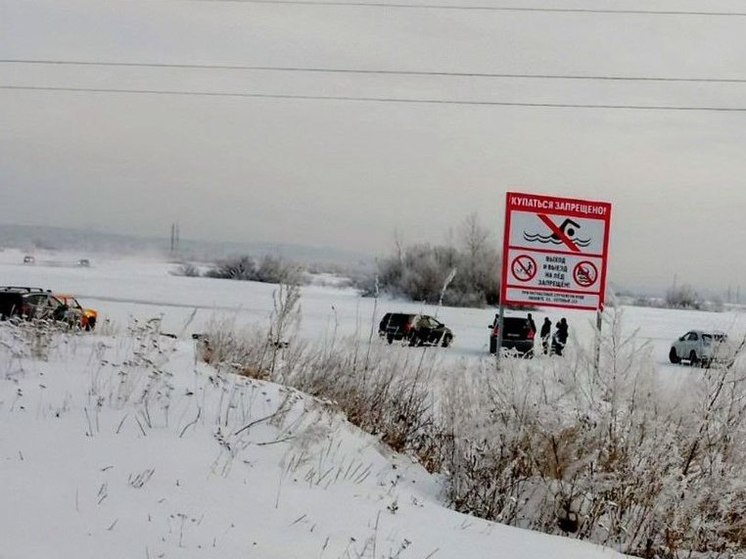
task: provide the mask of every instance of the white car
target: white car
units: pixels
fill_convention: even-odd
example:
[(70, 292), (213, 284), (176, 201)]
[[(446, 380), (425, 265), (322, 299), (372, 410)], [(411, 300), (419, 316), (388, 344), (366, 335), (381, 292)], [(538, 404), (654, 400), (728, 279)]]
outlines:
[(673, 342), (669, 354), (670, 363), (679, 363), (683, 360), (687, 361), (692, 365), (700, 364), (707, 367), (714, 362), (727, 362), (734, 357), (726, 333), (716, 331), (691, 330)]

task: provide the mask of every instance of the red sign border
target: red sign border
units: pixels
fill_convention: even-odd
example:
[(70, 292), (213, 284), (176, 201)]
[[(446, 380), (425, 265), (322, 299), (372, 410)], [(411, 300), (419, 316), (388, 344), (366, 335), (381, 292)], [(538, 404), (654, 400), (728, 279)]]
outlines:
[[(588, 293), (599, 296), (599, 308), (595, 309), (578, 305), (542, 304), (536, 306), (547, 306), (576, 309), (597, 310), (603, 310), (605, 303), (605, 296), (607, 275), (608, 253), (612, 207), (610, 203), (606, 202), (515, 192), (506, 192), (504, 233), (500, 293), (501, 304), (534, 304), (527, 301), (507, 300), (508, 278), (508, 255), (510, 244), (510, 231), (512, 212), (519, 211), (556, 215), (560, 216), (602, 220), (604, 224), (604, 234), (602, 254), (597, 256), (601, 258), (601, 265), (599, 289)], [(523, 200), (530, 200), (535, 207), (513, 204), (515, 197), (519, 197)], [(601, 211), (603, 215), (591, 213)], [(563, 209), (554, 209), (559, 205)]]

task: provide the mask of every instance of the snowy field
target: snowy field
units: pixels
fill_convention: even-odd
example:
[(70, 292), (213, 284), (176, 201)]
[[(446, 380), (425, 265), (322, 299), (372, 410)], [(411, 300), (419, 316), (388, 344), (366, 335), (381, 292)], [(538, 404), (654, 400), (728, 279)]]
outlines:
[[(188, 338), (192, 333), (204, 331), (211, 321), (227, 320), (239, 328), (248, 324), (267, 325), (272, 312), (275, 285), (204, 278), (179, 277), (172, 274), (178, 266), (160, 259), (100, 257), (91, 260), (91, 268), (76, 267), (75, 262), (88, 255), (35, 253), (36, 265), (23, 264), (23, 253), (8, 249), (0, 253), (0, 284), (39, 286), (76, 295), (82, 304), (99, 310), (101, 322), (107, 319), (116, 327), (125, 326), (132, 317), (139, 319), (162, 317), (162, 330)], [(454, 331), (455, 339), (452, 347), (441, 351), (447, 359), (484, 358), (488, 350), (489, 328), (497, 311), (491, 309), (437, 308), (433, 306), (383, 298), (376, 304), (374, 299), (360, 297), (355, 290), (313, 285), (303, 288), (301, 335), (315, 341), (330, 336), (353, 336), (364, 342), (368, 340), (372, 325), (376, 331), (381, 317), (387, 312), (419, 312), (435, 315)], [(618, 308), (624, 334), (653, 345), (655, 362), (664, 374), (680, 372), (682, 367), (668, 364), (668, 353), (672, 341), (690, 329), (715, 329), (727, 332), (735, 339), (741, 339), (746, 332), (746, 313), (739, 309), (719, 313), (634, 307)], [(586, 350), (592, 349), (595, 313), (556, 309), (532, 313), (538, 326), (546, 315), (554, 322), (565, 316), (570, 324), (571, 343)]]
[[(73, 265), (82, 255), (36, 254), (36, 264), (23, 264), (23, 252), (0, 251), (0, 284), (38, 286), (77, 295), (83, 305), (98, 309), (101, 331), (49, 342), (42, 359), (35, 358), (32, 342), (0, 328), (0, 396), (0, 559), (180, 557), (335, 558), (431, 558), (610, 559), (620, 556), (612, 550), (572, 540), (515, 529), (458, 514), (441, 506), (438, 480), (408, 460), (384, 450), (373, 437), (364, 434), (304, 396), (276, 385), (239, 378), (218, 378), (208, 366), (195, 362), (190, 334), (204, 330), (211, 321), (227, 318), (237, 325), (268, 324), (275, 285), (173, 276), (176, 265), (153, 259), (92, 258), (90, 269)], [(311, 285), (303, 289), (301, 336), (314, 340), (349, 334), (365, 342), (385, 311), (413, 310), (437, 314), (456, 334), (453, 347), (428, 349), (455, 363), (487, 359), (488, 328), (495, 311), (428, 307), (399, 301), (379, 300), (361, 298), (353, 291)], [(634, 308), (622, 308), (623, 331), (651, 344), (660, 382), (683, 382), (702, 370), (667, 364), (670, 341), (691, 328), (717, 328), (737, 336), (746, 330), (742, 312), (706, 313)], [(590, 351), (595, 317), (585, 313), (551, 311), (550, 318), (568, 317), (574, 351)], [(162, 316), (162, 330), (179, 335), (175, 340), (127, 325)], [(535, 321), (541, 324), (545, 313), (535, 312)], [(422, 351), (408, 348), (390, 348), (394, 351)]]

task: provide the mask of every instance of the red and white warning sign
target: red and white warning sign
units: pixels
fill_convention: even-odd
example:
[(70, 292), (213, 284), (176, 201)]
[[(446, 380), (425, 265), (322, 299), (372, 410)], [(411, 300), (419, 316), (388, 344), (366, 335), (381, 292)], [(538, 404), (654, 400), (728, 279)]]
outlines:
[(504, 304), (523, 304), (601, 310), (604, 303), (611, 208), (610, 203), (507, 192), (501, 290), (501, 299)]

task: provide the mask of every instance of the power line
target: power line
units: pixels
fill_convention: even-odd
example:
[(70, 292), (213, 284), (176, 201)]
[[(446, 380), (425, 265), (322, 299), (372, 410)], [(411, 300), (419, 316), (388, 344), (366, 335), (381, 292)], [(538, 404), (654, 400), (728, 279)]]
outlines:
[(392, 3), (363, 1), (321, 0), (316, 1), (312, 0), (192, 0), (199, 2), (253, 4), (320, 6), (355, 7), (407, 9), (427, 9), (461, 11), (533, 12), (583, 14), (638, 15), (675, 16), (746, 17), (746, 12), (721, 12), (699, 11), (669, 10), (600, 9), (594, 8), (554, 8), (476, 5), (468, 6), (407, 3)]
[(99, 88), (0, 85), (0, 90), (66, 92), (80, 92), (106, 94), (128, 94), (174, 96), (214, 97), (268, 99), (337, 101), (441, 105), (482, 106), (589, 109), (658, 111), (713, 112), (746, 112), (746, 107), (688, 106), (653, 105), (595, 104), (547, 103), (488, 101), (465, 101), (442, 99), (410, 98), (391, 98), (381, 97), (287, 94), (275, 94), (240, 92), (214, 92), (200, 91)]
[(523, 79), (567, 80), (608, 81), (703, 83), (746, 83), (745, 78), (701, 78), (598, 75), (580, 75), (471, 72), (395, 70), (311, 67), (261, 66), (246, 65), (204, 64), (153, 63), (98, 61), (46, 60), (16, 59), (0, 59), (0, 63), (11, 64), (116, 67), (225, 70), (246, 71), (258, 71), (349, 74), (436, 77)]

